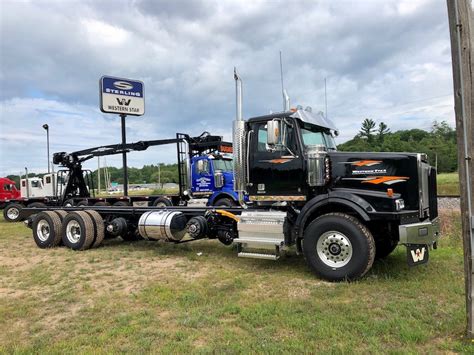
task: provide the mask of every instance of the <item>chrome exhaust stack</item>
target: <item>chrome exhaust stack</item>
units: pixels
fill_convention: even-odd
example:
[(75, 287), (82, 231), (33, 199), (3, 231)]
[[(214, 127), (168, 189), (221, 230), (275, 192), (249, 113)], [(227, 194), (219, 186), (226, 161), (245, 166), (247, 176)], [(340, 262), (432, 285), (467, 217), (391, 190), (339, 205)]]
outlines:
[(242, 107), (242, 81), (235, 68), (234, 69), (234, 78), (236, 86), (236, 118), (233, 124), (233, 136), (234, 166), (234, 189), (238, 194), (239, 203), (243, 207), (245, 207), (244, 195), (246, 188), (246, 173), (247, 169), (245, 149), (246, 147), (245, 121), (243, 120)]
[(290, 98), (285, 88), (283, 91), (284, 110), (286, 112), (290, 111)]

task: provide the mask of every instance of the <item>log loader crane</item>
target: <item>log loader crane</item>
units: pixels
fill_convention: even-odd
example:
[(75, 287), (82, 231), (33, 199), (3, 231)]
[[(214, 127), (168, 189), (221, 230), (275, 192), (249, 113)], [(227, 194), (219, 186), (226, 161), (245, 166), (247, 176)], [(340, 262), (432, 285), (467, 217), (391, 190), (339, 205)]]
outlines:
[[(56, 193), (37, 197), (31, 194), (24, 196), (4, 200), (4, 218), (11, 223), (20, 220), (20, 212), (25, 206), (39, 208), (50, 206), (63, 206), (67, 207), (78, 206), (128, 206), (136, 204), (144, 204), (148, 206), (155, 206), (186, 205), (188, 200), (194, 196), (208, 199), (209, 204), (232, 206), (237, 204), (237, 195), (233, 190), (232, 167), (232, 161), (227, 154), (232, 152), (232, 143), (222, 141), (222, 137), (213, 135), (208, 132), (203, 132), (200, 136), (193, 137), (183, 133), (177, 133), (176, 138), (155, 140), (140, 141), (134, 143), (105, 145), (68, 153), (60, 152), (53, 154), (53, 163), (61, 167), (50, 181), (57, 183), (52, 190)], [(92, 172), (83, 168), (83, 163), (95, 157), (99, 157), (146, 150), (150, 147), (164, 145), (176, 143), (178, 164), (178, 181), (179, 191), (175, 194), (139, 196), (120, 196), (96, 197)]]

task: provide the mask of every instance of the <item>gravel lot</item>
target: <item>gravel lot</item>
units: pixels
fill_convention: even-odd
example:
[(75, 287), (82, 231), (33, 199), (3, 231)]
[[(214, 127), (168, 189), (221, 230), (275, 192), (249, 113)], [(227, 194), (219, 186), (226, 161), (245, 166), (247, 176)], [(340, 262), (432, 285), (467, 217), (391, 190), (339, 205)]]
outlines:
[(459, 210), (460, 208), (460, 199), (458, 198), (444, 197), (440, 198), (438, 198), (438, 208), (440, 209), (455, 210)]

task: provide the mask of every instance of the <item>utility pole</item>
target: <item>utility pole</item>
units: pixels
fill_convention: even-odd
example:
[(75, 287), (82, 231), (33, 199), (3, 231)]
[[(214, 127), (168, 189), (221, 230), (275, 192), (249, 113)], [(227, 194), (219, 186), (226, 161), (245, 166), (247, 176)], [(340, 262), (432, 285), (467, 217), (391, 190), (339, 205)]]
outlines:
[(161, 190), (161, 170), (160, 163), (158, 163), (158, 185)]
[(455, 108), (458, 155), (458, 167), (460, 182), (461, 214), (464, 255), (465, 286), (467, 323), (467, 338), (474, 339), (473, 304), (474, 291), (473, 282), (474, 220), (473, 212), (474, 208), (474, 170), (473, 166), (474, 150), (473, 134), (474, 128), (472, 115), (474, 111), (473, 88), (474, 84), (472, 74), (474, 70), (473, 33), (472, 5), (470, 0), (447, 0), (451, 46), (453, 73)]

